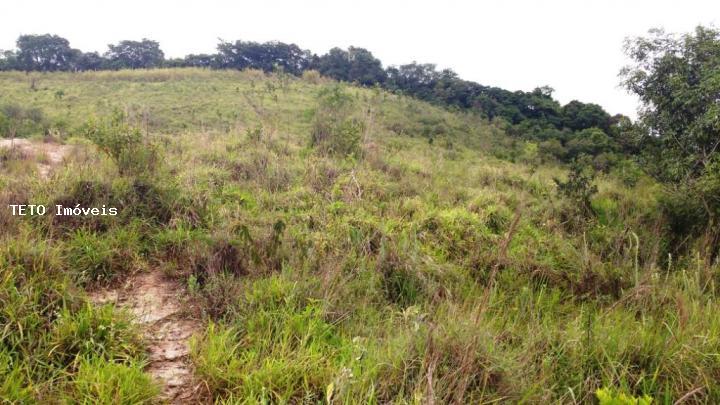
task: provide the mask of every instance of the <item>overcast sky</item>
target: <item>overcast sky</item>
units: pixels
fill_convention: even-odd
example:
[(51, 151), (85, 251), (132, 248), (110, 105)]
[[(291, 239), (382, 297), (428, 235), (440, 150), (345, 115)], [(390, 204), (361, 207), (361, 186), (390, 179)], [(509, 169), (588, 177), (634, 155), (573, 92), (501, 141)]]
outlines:
[(542, 85), (552, 86), (563, 104), (573, 99), (600, 104), (610, 112), (635, 116), (637, 101), (618, 87), (618, 71), (626, 62), (622, 52), (623, 37), (645, 34), (650, 27), (662, 27), (671, 32), (689, 31), (699, 24), (719, 26), (720, 0), (643, 1), (523, 1), (519, 0), (475, 1), (377, 1), (373, 0), (353, 1), (235, 1), (213, 0), (198, 1), (104, 0), (69, 1), (53, 0), (0, 0), (0, 49), (12, 49), (18, 34), (54, 33), (67, 38), (73, 47), (88, 51), (105, 52), (108, 44), (124, 39), (150, 38), (159, 41), (168, 58), (214, 51), (218, 39), (293, 42), (316, 53), (323, 53), (334, 46), (346, 47), (352, 45), (368, 48), (387, 66), (415, 61), (453, 68), (462, 78), (512, 90), (529, 90)]

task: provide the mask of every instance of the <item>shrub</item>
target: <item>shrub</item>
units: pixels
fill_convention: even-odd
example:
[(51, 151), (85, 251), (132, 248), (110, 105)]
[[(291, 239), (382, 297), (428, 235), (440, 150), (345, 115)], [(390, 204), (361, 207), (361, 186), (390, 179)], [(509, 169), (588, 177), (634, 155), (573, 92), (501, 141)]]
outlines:
[(315, 84), (319, 84), (321, 80), (321, 73), (316, 70), (305, 70), (302, 75), (303, 80), (307, 81), (308, 83)]
[(653, 401), (651, 397), (647, 395), (643, 395), (642, 397), (636, 397), (620, 392), (616, 392), (609, 388), (602, 388), (595, 391), (595, 393), (600, 405), (650, 405)]
[(634, 161), (627, 159), (622, 159), (614, 166), (613, 174), (620, 179), (623, 184), (628, 187), (634, 187), (637, 183), (642, 175), (642, 169)]
[(331, 155), (347, 156), (349, 155), (359, 157), (361, 151), (360, 144), (365, 127), (363, 122), (352, 116), (354, 105), (354, 99), (339, 85), (323, 88), (318, 97), (318, 106), (314, 114), (314, 120), (311, 132), (311, 145), (323, 153)]
[(558, 139), (550, 139), (540, 143), (538, 146), (539, 153), (545, 157), (549, 157), (553, 159), (562, 160), (566, 157), (568, 152), (567, 150)]
[(426, 297), (427, 293), (426, 281), (417, 267), (410, 263), (409, 259), (404, 256), (401, 249), (391, 242), (384, 240), (381, 244), (376, 266), (377, 271), (381, 274), (382, 288), (385, 294), (387, 300), (403, 308), (418, 303)]
[(20, 137), (28, 137), (32, 135), (42, 135), (48, 126), (48, 122), (43, 111), (38, 108), (26, 108), (17, 104), (7, 104), (0, 108), (0, 136), (4, 136), (9, 138)]
[(591, 201), (591, 197), (598, 191), (597, 186), (593, 184), (595, 177), (595, 172), (588, 160), (587, 155), (574, 159), (570, 166), (570, 172), (567, 181), (562, 181), (558, 179), (554, 179), (558, 189), (559, 194), (569, 199), (578, 206), (584, 216), (592, 215), (593, 211)]
[(153, 175), (160, 162), (159, 150), (154, 144), (142, 136), (140, 129), (129, 126), (125, 121), (124, 115), (117, 113), (112, 118), (102, 121), (90, 120), (83, 125), (80, 132), (97, 145), (99, 149), (108, 155), (117, 166), (121, 175), (144, 176), (149, 176)]

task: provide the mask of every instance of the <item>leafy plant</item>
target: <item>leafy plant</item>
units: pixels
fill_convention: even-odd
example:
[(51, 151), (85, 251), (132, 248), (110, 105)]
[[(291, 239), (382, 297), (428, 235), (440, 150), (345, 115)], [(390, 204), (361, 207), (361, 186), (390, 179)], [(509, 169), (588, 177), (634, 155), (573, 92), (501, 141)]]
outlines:
[(318, 106), (314, 114), (314, 120), (311, 132), (311, 145), (324, 153), (332, 155), (359, 157), (361, 136), (365, 128), (363, 122), (353, 116), (354, 100), (339, 84), (324, 88), (318, 95)]
[(567, 181), (563, 181), (556, 178), (554, 180), (557, 186), (558, 192), (563, 196), (569, 199), (579, 207), (584, 215), (591, 215), (594, 213), (591, 202), (591, 197), (598, 192), (597, 186), (593, 182), (596, 175), (587, 156), (581, 156), (573, 161), (570, 166), (570, 170)]
[(609, 388), (599, 388), (595, 393), (600, 405), (650, 405), (653, 401), (651, 397), (647, 395), (644, 395), (640, 397), (635, 397), (621, 392), (617, 392)]
[(158, 147), (141, 135), (140, 129), (129, 126), (125, 121), (124, 113), (116, 112), (111, 118), (102, 121), (94, 120), (87, 121), (81, 129), (82, 134), (96, 144), (98, 148), (109, 156), (117, 166), (120, 174), (141, 177), (152, 176), (161, 162)]

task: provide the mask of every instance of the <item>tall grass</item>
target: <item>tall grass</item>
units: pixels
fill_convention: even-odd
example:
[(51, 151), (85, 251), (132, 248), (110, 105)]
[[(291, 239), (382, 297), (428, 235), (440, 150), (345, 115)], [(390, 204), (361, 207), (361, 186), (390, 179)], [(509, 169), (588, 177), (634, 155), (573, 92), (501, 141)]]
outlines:
[[(555, 178), (567, 185), (567, 168), (530, 156), (537, 149), (505, 136), (501, 124), (465, 113), (451, 112), (399, 95), (352, 87), (342, 87), (343, 113), (326, 105), (337, 85), (310, 77), (290, 80), (264, 73), (177, 69), (38, 75), (34, 92), (23, 74), (0, 73), (0, 97), (24, 106), (41, 108), (65, 140), (85, 134), (89, 117), (101, 122), (119, 111), (123, 118), (120, 134), (131, 134), (157, 152), (151, 166), (141, 153), (105, 153), (108, 143), (92, 135), (93, 143), (72, 141), (78, 148), (49, 180), (28, 180), (10, 165), (0, 167), (0, 200), (92, 205), (117, 204), (121, 214), (112, 218), (19, 218), (0, 215), (0, 239), (0, 397), (19, 402), (69, 401), (156, 402), (158, 390), (143, 372), (143, 345), (132, 322), (118, 309), (88, 306), (82, 289), (121, 282), (131, 273), (158, 267), (187, 286), (188, 309), (208, 325), (193, 341), (191, 359), (198, 379), (217, 403), (389, 403), (582, 402), (646, 398), (665, 403), (683, 400), (720, 403), (720, 329), (717, 296), (720, 268), (693, 255), (672, 255), (666, 222), (658, 210), (657, 185), (641, 175), (630, 182), (621, 174), (597, 174), (582, 214), (573, 198), (558, 191)], [(344, 121), (361, 123), (358, 133), (343, 132)]]

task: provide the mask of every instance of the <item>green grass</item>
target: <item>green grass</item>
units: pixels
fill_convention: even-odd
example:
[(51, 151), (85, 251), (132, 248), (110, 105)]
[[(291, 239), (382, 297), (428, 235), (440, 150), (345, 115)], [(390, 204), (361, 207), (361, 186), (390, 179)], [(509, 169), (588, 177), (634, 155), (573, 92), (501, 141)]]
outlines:
[[(170, 70), (35, 74), (37, 91), (31, 90), (26, 74), (0, 73), (0, 100), (44, 111), (44, 126), (74, 148), (64, 167), (45, 182), (25, 173), (26, 160), (11, 156), (0, 164), (0, 200), (92, 205), (112, 204), (121, 209), (117, 217), (56, 221), (0, 215), (0, 381), (0, 397), (29, 402), (60, 398), (79, 403), (93, 398), (124, 403), (155, 401), (158, 391), (143, 373), (143, 345), (121, 311), (89, 307), (82, 289), (120, 281), (130, 273), (156, 266), (188, 286), (189, 303), (208, 326), (193, 340), (191, 357), (197, 375), (217, 403), (427, 403), (432, 396), (437, 403), (526, 402), (575, 402), (650, 396), (657, 403), (671, 403), (695, 389), (692, 399), (713, 404), (720, 401), (720, 328), (717, 288), (720, 270), (699, 260), (694, 252), (671, 258), (667, 226), (658, 208), (659, 186), (630, 168), (597, 177), (598, 193), (592, 197), (593, 217), (580, 216), (576, 205), (557, 192), (554, 178), (565, 178), (567, 169), (549, 161), (538, 165), (537, 147), (506, 136), (501, 126), (467, 113), (450, 112), (406, 97), (319, 80), (285, 79), (263, 73), (177, 69)], [(129, 153), (149, 170), (119, 174), (118, 162), (82, 138), (89, 119), (103, 123), (119, 112), (161, 156), (156, 165), (145, 165), (147, 156)], [(332, 91), (341, 91), (349, 109), (336, 116), (324, 99)], [(362, 134), (343, 132), (343, 122), (357, 122)], [(313, 133), (322, 130), (322, 146), (313, 145)]]

